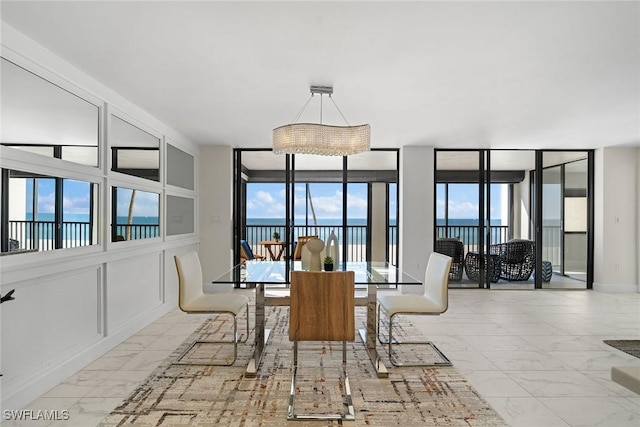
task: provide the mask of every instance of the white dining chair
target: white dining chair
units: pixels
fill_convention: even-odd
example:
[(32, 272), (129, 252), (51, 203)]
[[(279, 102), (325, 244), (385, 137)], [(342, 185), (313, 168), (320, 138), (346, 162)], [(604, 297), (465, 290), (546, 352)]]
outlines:
[[(450, 360), (430, 341), (414, 341), (394, 342), (393, 333), (394, 319), (399, 315), (440, 315), (448, 309), (448, 287), (449, 273), (452, 261), (451, 257), (433, 251), (429, 259), (426, 269), (423, 294), (395, 294), (379, 295), (378, 300), (377, 332), (379, 341), (383, 344), (387, 344), (390, 362), (395, 366), (443, 366), (451, 365)], [(393, 344), (423, 344), (431, 346), (436, 353), (442, 358), (443, 362), (423, 363), (404, 363), (398, 360), (393, 350)], [(387, 340), (382, 340), (380, 327), (381, 309), (385, 312), (389, 319)]]
[[(225, 293), (205, 294), (203, 290), (203, 281), (201, 265), (197, 252), (191, 251), (181, 255), (174, 256), (178, 274), (179, 286), (179, 307), (183, 312), (200, 314), (204, 313), (219, 314), (230, 314), (233, 318), (233, 340), (220, 341), (210, 340), (200, 340), (196, 341), (184, 351), (174, 364), (211, 365), (219, 365), (228, 366), (233, 364), (237, 358), (237, 342), (246, 342), (249, 334), (249, 317), (248, 306), (249, 300), (247, 296), (230, 292)], [(214, 361), (208, 362), (198, 362), (182, 361), (183, 357), (195, 346), (202, 343), (234, 343), (234, 356), (231, 362), (223, 363)], [(246, 311), (246, 334), (243, 340), (238, 340), (237, 325), (237, 317), (244, 307)]]

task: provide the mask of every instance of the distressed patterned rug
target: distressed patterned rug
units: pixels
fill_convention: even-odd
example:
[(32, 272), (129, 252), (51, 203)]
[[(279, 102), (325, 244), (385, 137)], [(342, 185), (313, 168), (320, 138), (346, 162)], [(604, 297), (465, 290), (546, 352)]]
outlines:
[[(101, 422), (100, 427), (131, 426), (279, 426), (287, 424), (287, 412), (291, 378), (292, 344), (288, 339), (288, 307), (267, 307), (267, 324), (272, 330), (258, 377), (246, 379), (243, 374), (252, 350), (252, 344), (239, 344), (237, 361), (231, 366), (178, 365), (173, 363), (196, 340), (228, 339), (232, 329), (230, 316), (215, 315), (208, 319), (123, 402)], [(356, 419), (343, 424), (361, 426), (507, 426), (503, 420), (454, 367), (414, 367), (390, 368), (389, 378), (377, 378), (360, 338), (356, 335), (356, 341), (348, 344), (348, 371)], [(342, 343), (300, 343), (296, 407), (296, 412), (329, 413), (344, 412), (341, 373)], [(183, 357), (183, 361), (219, 360), (233, 357), (233, 345), (198, 344)], [(398, 354), (403, 361), (423, 361), (439, 357), (425, 346), (405, 345)], [(420, 333), (406, 321), (397, 338), (414, 339)], [(293, 421), (294, 426), (340, 425), (338, 420), (317, 421)], [(357, 308), (357, 325), (365, 326), (365, 308)], [(239, 329), (243, 324), (239, 318)]]
[(619, 350), (636, 357), (640, 359), (640, 340), (604, 340), (603, 342)]

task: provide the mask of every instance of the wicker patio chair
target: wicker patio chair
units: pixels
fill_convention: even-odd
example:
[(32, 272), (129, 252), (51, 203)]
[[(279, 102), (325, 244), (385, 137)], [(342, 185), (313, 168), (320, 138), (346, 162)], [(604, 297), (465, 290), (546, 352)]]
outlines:
[(452, 258), (451, 267), (449, 273), (449, 281), (454, 281), (459, 282), (462, 280), (462, 276), (464, 265), (464, 243), (458, 239), (452, 238), (445, 238), (436, 240), (435, 245), (435, 252), (447, 255)]
[(535, 267), (535, 243), (530, 240), (525, 240), (515, 239), (505, 243), (490, 245), (490, 253), (499, 255), (501, 264), (501, 271), (500, 278), (509, 281), (525, 281), (529, 279)]

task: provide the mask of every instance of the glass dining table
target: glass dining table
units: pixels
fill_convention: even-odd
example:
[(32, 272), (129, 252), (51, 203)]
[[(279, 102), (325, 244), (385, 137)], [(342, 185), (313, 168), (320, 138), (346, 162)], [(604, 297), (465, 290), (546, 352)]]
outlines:
[[(237, 286), (245, 284), (247, 288), (255, 288), (255, 342), (254, 353), (246, 368), (246, 376), (256, 376), (259, 369), (263, 353), (269, 337), (270, 330), (265, 328), (265, 306), (289, 306), (288, 288), (290, 283), (289, 274), (291, 270), (301, 270), (302, 266), (300, 261), (267, 261), (251, 260), (236, 266), (221, 276), (213, 280), (213, 284), (227, 284), (232, 283)], [(343, 262), (338, 265), (336, 271), (354, 271), (356, 292), (355, 305), (360, 306), (366, 306), (366, 328), (361, 328), (358, 332), (365, 346), (378, 377), (384, 378), (388, 376), (387, 369), (377, 352), (376, 344), (377, 288), (386, 288), (397, 285), (422, 285), (421, 281), (401, 271), (396, 267), (385, 262)]]

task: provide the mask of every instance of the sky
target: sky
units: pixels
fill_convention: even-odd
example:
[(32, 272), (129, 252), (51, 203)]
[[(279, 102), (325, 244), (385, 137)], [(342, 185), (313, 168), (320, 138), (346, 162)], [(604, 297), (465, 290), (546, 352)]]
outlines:
[[(449, 184), (449, 199), (448, 214), (450, 219), (475, 219), (479, 218), (478, 184)], [(492, 184), (491, 189), (491, 217), (493, 221), (501, 218), (501, 204), (502, 203), (501, 184)], [(438, 218), (444, 218), (445, 214), (445, 207), (444, 184), (438, 184), (438, 191), (436, 203), (437, 215)]]
[[(65, 215), (90, 215), (90, 184), (87, 182), (69, 179), (63, 179), (63, 211)], [(159, 217), (159, 194), (137, 190), (134, 202), (133, 216), (140, 217)], [(37, 179), (38, 191), (38, 212), (42, 214), (52, 214), (55, 210), (55, 179)], [(132, 193), (131, 189), (119, 187), (117, 194), (117, 216), (127, 216)], [(31, 180), (27, 180), (27, 212), (31, 212), (32, 201), (31, 196)]]
[[(63, 202), (64, 212), (70, 214), (89, 214), (90, 202), (89, 183), (70, 179), (64, 179)], [(47, 179), (37, 179), (38, 197), (38, 203), (37, 208), (39, 213), (54, 213), (55, 209), (55, 179), (51, 178)], [(32, 200), (31, 196), (32, 180), (27, 180), (27, 212), (31, 212)]]
[[(247, 218), (285, 218), (285, 186), (281, 183), (252, 183), (247, 185)], [(311, 183), (310, 191), (317, 219), (336, 219), (342, 217), (342, 183)], [(478, 217), (478, 193), (476, 184), (449, 184), (449, 218), (465, 219)], [(64, 179), (64, 212), (68, 214), (89, 214), (90, 202), (89, 183), (68, 179)], [(347, 204), (348, 218), (367, 218), (367, 185), (363, 183), (352, 183), (348, 185)], [(137, 190), (134, 206), (134, 216), (158, 216), (159, 197), (157, 193), (146, 192)], [(55, 180), (51, 179), (39, 179), (38, 184), (38, 211), (42, 213), (54, 213)], [(305, 184), (295, 184), (295, 218), (304, 218), (306, 213), (305, 192)], [(124, 188), (118, 188), (118, 216), (127, 216), (132, 190)], [(498, 185), (494, 185), (492, 190), (491, 217), (497, 220), (500, 216), (501, 194)], [(438, 197), (436, 203), (438, 219), (444, 217), (444, 197), (441, 190), (444, 186), (439, 184)], [(396, 185), (391, 185), (390, 210), (392, 219), (396, 211), (395, 200)], [(28, 211), (32, 201), (27, 200)]]
[[(284, 184), (275, 184), (254, 183), (247, 185), (247, 218), (284, 218), (285, 195)], [(310, 185), (313, 202), (317, 218), (342, 218), (342, 184), (315, 183)], [(450, 190), (449, 203), (449, 217), (463, 219), (478, 218), (478, 186), (473, 184), (457, 184), (448, 186)], [(367, 218), (367, 184), (349, 184), (349, 190), (347, 201), (349, 218)], [(298, 184), (295, 191), (296, 197), (295, 201), (296, 217), (305, 217), (305, 184)], [(492, 218), (496, 219), (500, 217), (501, 193), (496, 185), (492, 191)], [(437, 207), (438, 217), (444, 217), (444, 197), (438, 194)], [(395, 213), (395, 185), (391, 199), (390, 212)]]
[[(285, 185), (280, 183), (252, 183), (247, 185), (247, 218), (285, 218)], [(342, 208), (343, 200), (342, 183), (311, 183), (310, 191), (316, 216), (320, 219), (337, 218), (342, 218)], [(347, 198), (347, 210), (349, 218), (367, 218), (367, 184), (349, 184)], [(306, 190), (304, 184), (296, 184), (294, 194), (295, 218), (304, 218), (306, 210)], [(308, 214), (311, 218), (311, 210)]]

